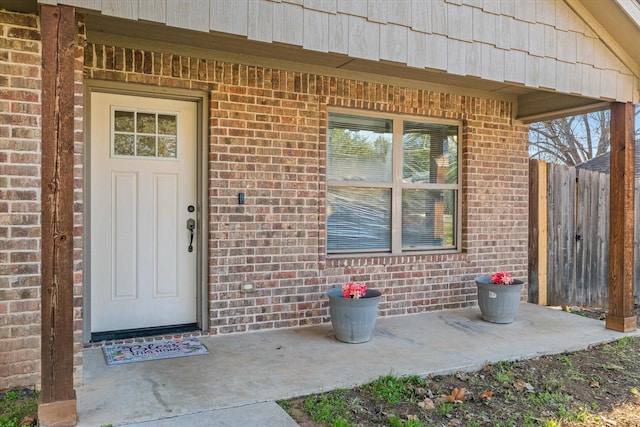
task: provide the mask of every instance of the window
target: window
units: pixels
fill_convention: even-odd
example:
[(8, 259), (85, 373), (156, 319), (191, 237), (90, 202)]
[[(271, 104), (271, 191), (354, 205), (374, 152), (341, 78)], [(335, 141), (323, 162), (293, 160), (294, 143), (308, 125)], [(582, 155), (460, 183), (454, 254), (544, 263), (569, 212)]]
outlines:
[(177, 118), (176, 114), (117, 109), (112, 108), (112, 156), (177, 158)]
[(328, 186), (327, 199), (327, 250), (329, 254), (379, 252), (399, 254), (414, 251), (454, 250), (459, 248), (459, 209), (458, 145), (460, 126), (453, 122), (431, 122), (379, 115), (371, 116), (329, 113), (327, 173)]

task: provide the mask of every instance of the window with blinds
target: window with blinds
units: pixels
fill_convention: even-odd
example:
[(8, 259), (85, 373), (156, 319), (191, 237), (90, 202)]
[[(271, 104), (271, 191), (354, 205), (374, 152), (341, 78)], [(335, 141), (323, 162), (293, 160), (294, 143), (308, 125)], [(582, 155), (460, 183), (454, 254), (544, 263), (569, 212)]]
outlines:
[(459, 199), (458, 146), (460, 126), (457, 122), (435, 122), (380, 115), (347, 114), (332, 112), (329, 116), (327, 151), (327, 254), (360, 253), (402, 253), (417, 251), (457, 250), (459, 246)]

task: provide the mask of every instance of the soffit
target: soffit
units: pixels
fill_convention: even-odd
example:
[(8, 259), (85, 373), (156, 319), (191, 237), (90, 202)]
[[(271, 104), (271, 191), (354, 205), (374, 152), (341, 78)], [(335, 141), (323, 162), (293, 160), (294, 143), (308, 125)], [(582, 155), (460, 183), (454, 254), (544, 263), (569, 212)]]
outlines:
[(38, 7), (36, 0), (2, 0), (0, 3), (0, 8), (17, 12), (33, 14), (37, 13)]

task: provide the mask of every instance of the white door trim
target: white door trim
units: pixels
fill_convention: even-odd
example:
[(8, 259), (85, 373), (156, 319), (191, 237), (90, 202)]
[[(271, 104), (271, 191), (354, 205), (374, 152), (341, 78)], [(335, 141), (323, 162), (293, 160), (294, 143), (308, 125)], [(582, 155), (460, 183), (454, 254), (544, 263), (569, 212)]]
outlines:
[(91, 92), (98, 92), (190, 101), (197, 105), (197, 170), (196, 174), (197, 186), (197, 231), (194, 245), (197, 261), (196, 321), (198, 328), (206, 332), (209, 328), (208, 317), (208, 240), (208, 153), (208, 126), (208, 93), (203, 91), (183, 89), (162, 88), (138, 84), (103, 81), (84, 79), (84, 107), (83, 128), (85, 144), (83, 150), (83, 255), (83, 343), (89, 343), (91, 338), (91, 266), (91, 211), (91, 166), (90, 162), (91, 138)]

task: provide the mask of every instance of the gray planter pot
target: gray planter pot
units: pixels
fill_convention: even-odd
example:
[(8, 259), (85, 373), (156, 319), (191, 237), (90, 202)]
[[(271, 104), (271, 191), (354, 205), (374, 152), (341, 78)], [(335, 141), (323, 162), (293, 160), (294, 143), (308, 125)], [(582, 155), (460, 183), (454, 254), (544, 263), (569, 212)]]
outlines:
[(490, 276), (481, 276), (474, 278), (477, 286), (478, 303), (484, 320), (491, 322), (504, 324), (513, 322), (520, 303), (521, 293), (524, 282), (520, 280), (515, 279), (513, 285), (501, 285), (490, 283)]
[(370, 340), (376, 321), (378, 303), (381, 295), (380, 291), (368, 289), (364, 297), (356, 299), (342, 297), (342, 292), (340, 288), (333, 288), (326, 291), (330, 301), (330, 314), (332, 324), (337, 340), (348, 343), (362, 343)]

